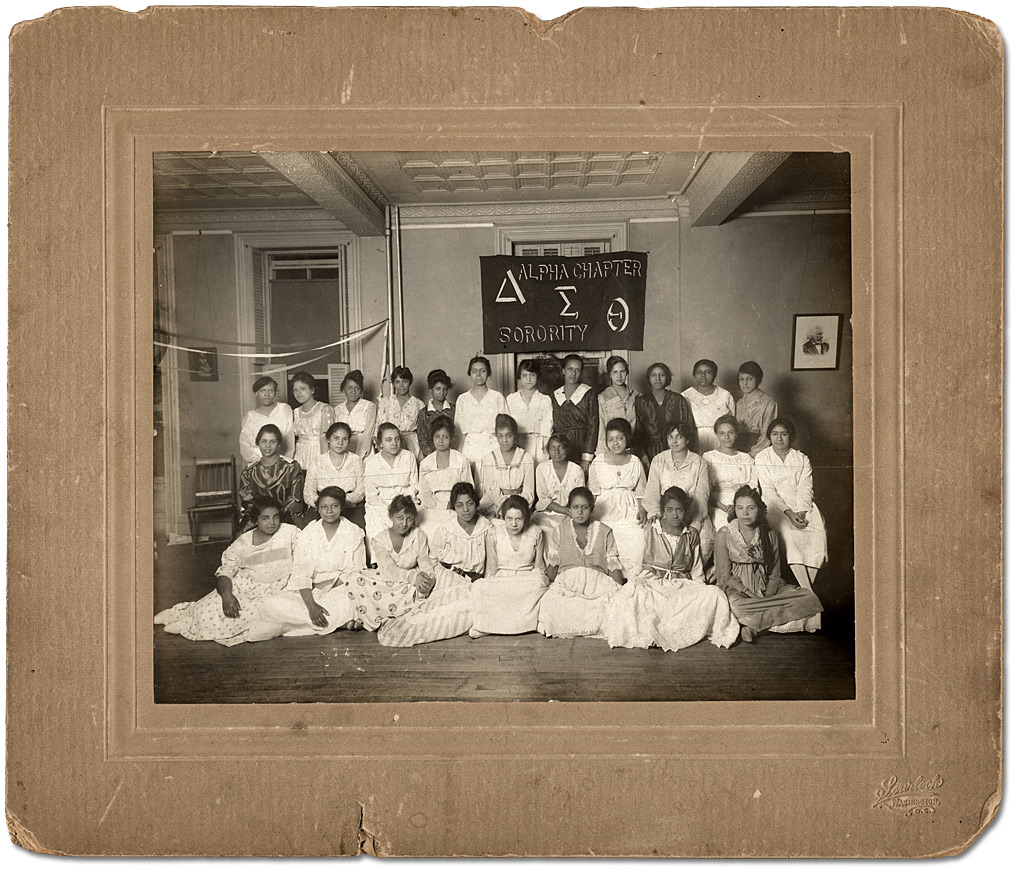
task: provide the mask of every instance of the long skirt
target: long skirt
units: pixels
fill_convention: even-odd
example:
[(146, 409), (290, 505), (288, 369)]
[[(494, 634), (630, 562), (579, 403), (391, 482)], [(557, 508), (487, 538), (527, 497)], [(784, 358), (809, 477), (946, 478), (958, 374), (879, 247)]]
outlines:
[(250, 627), (256, 619), (262, 601), (283, 590), (287, 579), (273, 584), (257, 583), (240, 573), (232, 580), (232, 591), (239, 604), (240, 616), (232, 619), (223, 614), (221, 595), (215, 589), (197, 601), (180, 603), (157, 614), (153, 620), (155, 625), (163, 625), (166, 632), (180, 635), (189, 640), (212, 640), (228, 647), (247, 641)]
[(817, 596), (810, 590), (787, 584), (776, 595), (755, 597), (729, 594), (730, 609), (741, 625), (747, 626), (757, 631), (769, 630), (779, 633), (817, 630), (820, 626), (820, 614), (823, 608)]
[(612, 578), (592, 568), (574, 567), (559, 573), (544, 595), (539, 606), (538, 631), (546, 636), (559, 638), (586, 637), (605, 639), (603, 628), (610, 597), (621, 588)]
[(544, 574), (532, 571), (501, 571), (494, 576), (478, 579), (472, 585), (472, 630), (490, 634), (519, 634), (538, 630), (539, 605), (549, 586), (548, 580)]
[(288, 590), (262, 600), (257, 616), (249, 632), (249, 640), (266, 640), (282, 636), (304, 636), (328, 634), (355, 618), (354, 606), (342, 581), (337, 581), (335, 585), (316, 586), (313, 590), (313, 599), (327, 611), (327, 625), (321, 628), (312, 624), (306, 605), (298, 592)]
[(415, 587), (406, 581), (396, 581), (384, 578), (379, 570), (368, 569), (351, 574), (347, 579), (345, 586), (349, 600), (353, 603), (354, 617), (366, 630), (375, 631), (383, 624), (406, 613), (414, 606)]
[(641, 576), (626, 583), (610, 600), (604, 627), (608, 643), (613, 647), (648, 648), (654, 644), (666, 651), (675, 651), (692, 645), (705, 638), (718, 647), (726, 648), (733, 644), (739, 635), (739, 623), (732, 613), (725, 593), (715, 586), (684, 579), (658, 579)]
[(384, 624), (378, 632), (378, 642), (384, 646), (404, 647), (456, 637), (468, 632), (472, 624), (471, 597), (471, 581), (441, 566), (437, 570), (435, 587), (427, 599), (416, 602), (408, 612)]
[(629, 580), (636, 578), (642, 568), (645, 543), (645, 530), (637, 520), (639, 501), (634, 492), (623, 489), (608, 489), (598, 496), (592, 518), (604, 523), (612, 529), (617, 546), (625, 578)]
[(778, 534), (785, 559), (789, 565), (798, 564), (813, 568), (821, 568), (827, 559), (827, 538), (824, 520), (816, 504), (813, 504), (807, 516), (808, 527), (804, 529), (796, 528), (785, 513), (770, 508), (767, 515), (769, 524)]

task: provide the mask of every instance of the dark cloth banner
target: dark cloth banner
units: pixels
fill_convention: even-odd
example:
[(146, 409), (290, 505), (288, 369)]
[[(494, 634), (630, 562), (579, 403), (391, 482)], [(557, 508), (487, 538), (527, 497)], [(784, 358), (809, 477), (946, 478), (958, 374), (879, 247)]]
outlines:
[(537, 256), (522, 257), (502, 255), (480, 257), (484, 351), (489, 354), (570, 350), (643, 349), (647, 253), (624, 251), (583, 257)]

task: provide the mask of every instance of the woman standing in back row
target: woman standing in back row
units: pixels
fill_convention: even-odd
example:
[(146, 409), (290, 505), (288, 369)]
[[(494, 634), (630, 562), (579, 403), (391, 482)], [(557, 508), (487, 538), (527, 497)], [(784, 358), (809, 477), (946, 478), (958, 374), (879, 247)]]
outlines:
[(646, 378), (650, 386), (650, 391), (635, 400), (635, 413), (638, 424), (636, 439), (636, 448), (646, 469), (657, 455), (668, 449), (667, 435), (676, 427), (693, 428), (694, 422), (688, 403), (684, 397), (668, 388), (672, 381), (671, 369), (663, 362), (655, 362), (646, 370)]
[(553, 430), (567, 438), (571, 449), (570, 460), (578, 464), (586, 474), (594, 457), (598, 439), (599, 413), (596, 393), (587, 385), (581, 382), (584, 361), (579, 355), (570, 354), (563, 359), (561, 365), (565, 384), (555, 391), (553, 397)]
[(491, 373), (490, 362), (483, 356), (475, 356), (469, 363), (468, 374), (472, 383), (470, 390), (460, 395), (457, 400), (454, 418), (456, 429), (464, 439), (460, 450), (470, 461), (475, 482), (480, 482), (480, 465), (488, 454), (499, 449), (495, 433), (496, 415), (507, 413), (506, 401), (501, 393), (486, 386)]

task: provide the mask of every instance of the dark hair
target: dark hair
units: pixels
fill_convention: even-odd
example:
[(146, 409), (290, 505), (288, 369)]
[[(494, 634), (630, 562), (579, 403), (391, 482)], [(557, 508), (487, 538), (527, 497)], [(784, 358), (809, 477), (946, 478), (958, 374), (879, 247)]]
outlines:
[(650, 382), (650, 376), (652, 371), (657, 368), (662, 369), (666, 375), (666, 381), (665, 385), (668, 387), (672, 382), (672, 373), (670, 368), (664, 362), (655, 362), (646, 369), (646, 380)]
[(692, 375), (700, 368), (698, 367), (706, 366), (712, 370), (713, 374), (713, 379), (718, 376), (718, 365), (713, 361), (709, 359), (699, 359), (694, 365), (692, 369)]
[(491, 376), (492, 372), (491, 364), (487, 358), (483, 356), (475, 356), (470, 360), (468, 368), (468, 376), (472, 368), (477, 363), (482, 363), (486, 368), (487, 376)]
[(397, 379), (403, 379), (413, 383), (413, 374), (408, 367), (401, 365), (397, 365), (391, 373), (390, 378), (391, 383)]
[(257, 520), (263, 511), (272, 508), (276, 509), (282, 517), (283, 509), (282, 503), (276, 498), (270, 495), (257, 494), (252, 497), (247, 506), (247, 516), (252, 524), (257, 524)]
[(441, 369), (435, 369), (430, 371), (427, 377), (427, 385), (430, 390), (437, 384), (444, 384), (448, 389), (452, 387), (452, 381), (445, 371)]
[(399, 435), (400, 431), (398, 426), (391, 422), (383, 422), (377, 427), (376, 438), (378, 443), (381, 444), (383, 433), (389, 430), (395, 430)]
[(716, 433), (721, 425), (728, 424), (738, 430), (739, 430), (739, 422), (736, 417), (730, 414), (724, 414), (716, 420), (713, 426), (713, 429)]
[(401, 511), (411, 512), (416, 517), (418, 509), (413, 499), (409, 496), (405, 494), (398, 494), (390, 502), (387, 512), (389, 517), (392, 517)]
[(531, 515), (530, 503), (521, 495), (514, 494), (507, 497), (502, 504), (500, 511), (500, 517), (505, 519), (506, 512), (511, 509), (515, 509), (521, 511), (523, 517), (525, 529), (530, 523)]
[(748, 361), (741, 364), (738, 369), (738, 374), (745, 374), (750, 375), (756, 379), (756, 381), (760, 383), (763, 379), (764, 374), (761, 367), (754, 361)]
[(672, 424), (666, 429), (666, 438), (675, 430), (679, 432), (685, 439), (688, 445), (693, 444), (694, 433), (691, 425), (688, 421), (685, 420)]
[(439, 430), (446, 430), (452, 439), (455, 432), (455, 424), (447, 415), (439, 415), (429, 424), (429, 434), (433, 439), (435, 435)]
[(359, 370), (354, 370), (347, 373), (343, 378), (341, 384), (341, 390), (347, 382), (352, 382), (359, 387), (360, 390), (364, 391), (364, 378), (363, 373)]
[(468, 482), (459, 482), (454, 484), (451, 490), (448, 509), (454, 510), (457, 499), (462, 496), (469, 496), (475, 501), (476, 505), (481, 501), (474, 485)]
[(283, 436), (279, 427), (274, 424), (266, 424), (260, 428), (257, 434), (255, 444), (257, 446), (261, 439), (264, 433), (269, 433), (275, 436), (279, 445), (282, 446), (283, 442)]
[(611, 374), (610, 373), (617, 364), (623, 364), (629, 377), (629, 363), (622, 356), (613, 355), (606, 360), (605, 369), (607, 375)]
[(562, 369), (564, 369), (569, 361), (577, 361), (583, 369), (584, 365), (584, 359), (579, 355), (575, 353), (570, 353), (563, 358), (560, 363)]
[(349, 440), (353, 435), (352, 430), (348, 423), (340, 421), (330, 424), (325, 433), (325, 437), (328, 441), (337, 431), (342, 430), (346, 431)]
[(758, 524), (760, 525), (766, 521), (767, 506), (764, 501), (759, 491), (748, 484), (744, 484), (737, 489), (734, 495), (733, 502), (735, 506), (736, 499), (743, 498), (751, 498), (759, 509), (759, 517)]
[(253, 393), (257, 393), (262, 388), (271, 385), (278, 390), (279, 386), (276, 380), (269, 376), (264, 375), (255, 380), (252, 387)]
[(588, 501), (589, 505), (593, 508), (595, 504), (595, 498), (592, 492), (586, 487), (580, 486), (571, 490), (568, 497), (568, 506), (573, 503), (573, 500), (578, 497), (583, 497)]
[(507, 414), (501, 413), (495, 416), (494, 432), (503, 429), (508, 429), (514, 434), (515, 444), (519, 436), (519, 427), (515, 418)]
[(516, 377), (518, 380), (523, 372), (533, 373), (537, 375), (541, 375), (541, 367), (538, 361), (531, 359), (523, 359), (518, 364), (516, 370)]
[(605, 431), (607, 435), (611, 431), (615, 431), (623, 434), (628, 445), (633, 435), (633, 430), (629, 422), (623, 418), (612, 418), (606, 425)]
[(299, 382), (306, 385), (311, 389), (314, 397), (316, 386), (314, 378), (312, 375), (305, 371), (298, 371), (290, 379), (292, 390), (294, 385)]
[(789, 436), (791, 445), (796, 441), (797, 435), (797, 430), (795, 425), (790, 419), (782, 417), (778, 417), (769, 423), (766, 429), (766, 435), (771, 442), (771, 432), (777, 426), (782, 425), (787, 429)]
[(664, 490), (660, 497), (660, 512), (664, 511), (667, 500), (677, 500), (684, 506), (684, 518), (682, 524), (686, 524), (687, 518), (691, 505), (691, 499), (687, 492), (675, 485)]
[(547, 440), (546, 445), (547, 452), (550, 444), (554, 441), (563, 446), (569, 454), (571, 447), (569, 438), (565, 434), (558, 432), (553, 432)]
[(332, 498), (340, 502), (341, 510), (346, 506), (346, 494), (345, 490), (338, 486), (327, 486), (318, 491), (316, 498), (315, 505), (317, 509), (323, 498)]

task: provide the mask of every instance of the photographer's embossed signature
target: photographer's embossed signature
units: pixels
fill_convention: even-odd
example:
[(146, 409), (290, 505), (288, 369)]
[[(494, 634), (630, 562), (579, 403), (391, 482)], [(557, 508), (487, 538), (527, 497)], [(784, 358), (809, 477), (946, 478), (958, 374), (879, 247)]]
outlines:
[(873, 809), (885, 809), (908, 816), (923, 814), (934, 814), (941, 803), (937, 794), (944, 782), (940, 775), (936, 775), (932, 778), (918, 777), (913, 780), (901, 781), (894, 775), (882, 783), (880, 788), (875, 793), (876, 799), (872, 806)]

